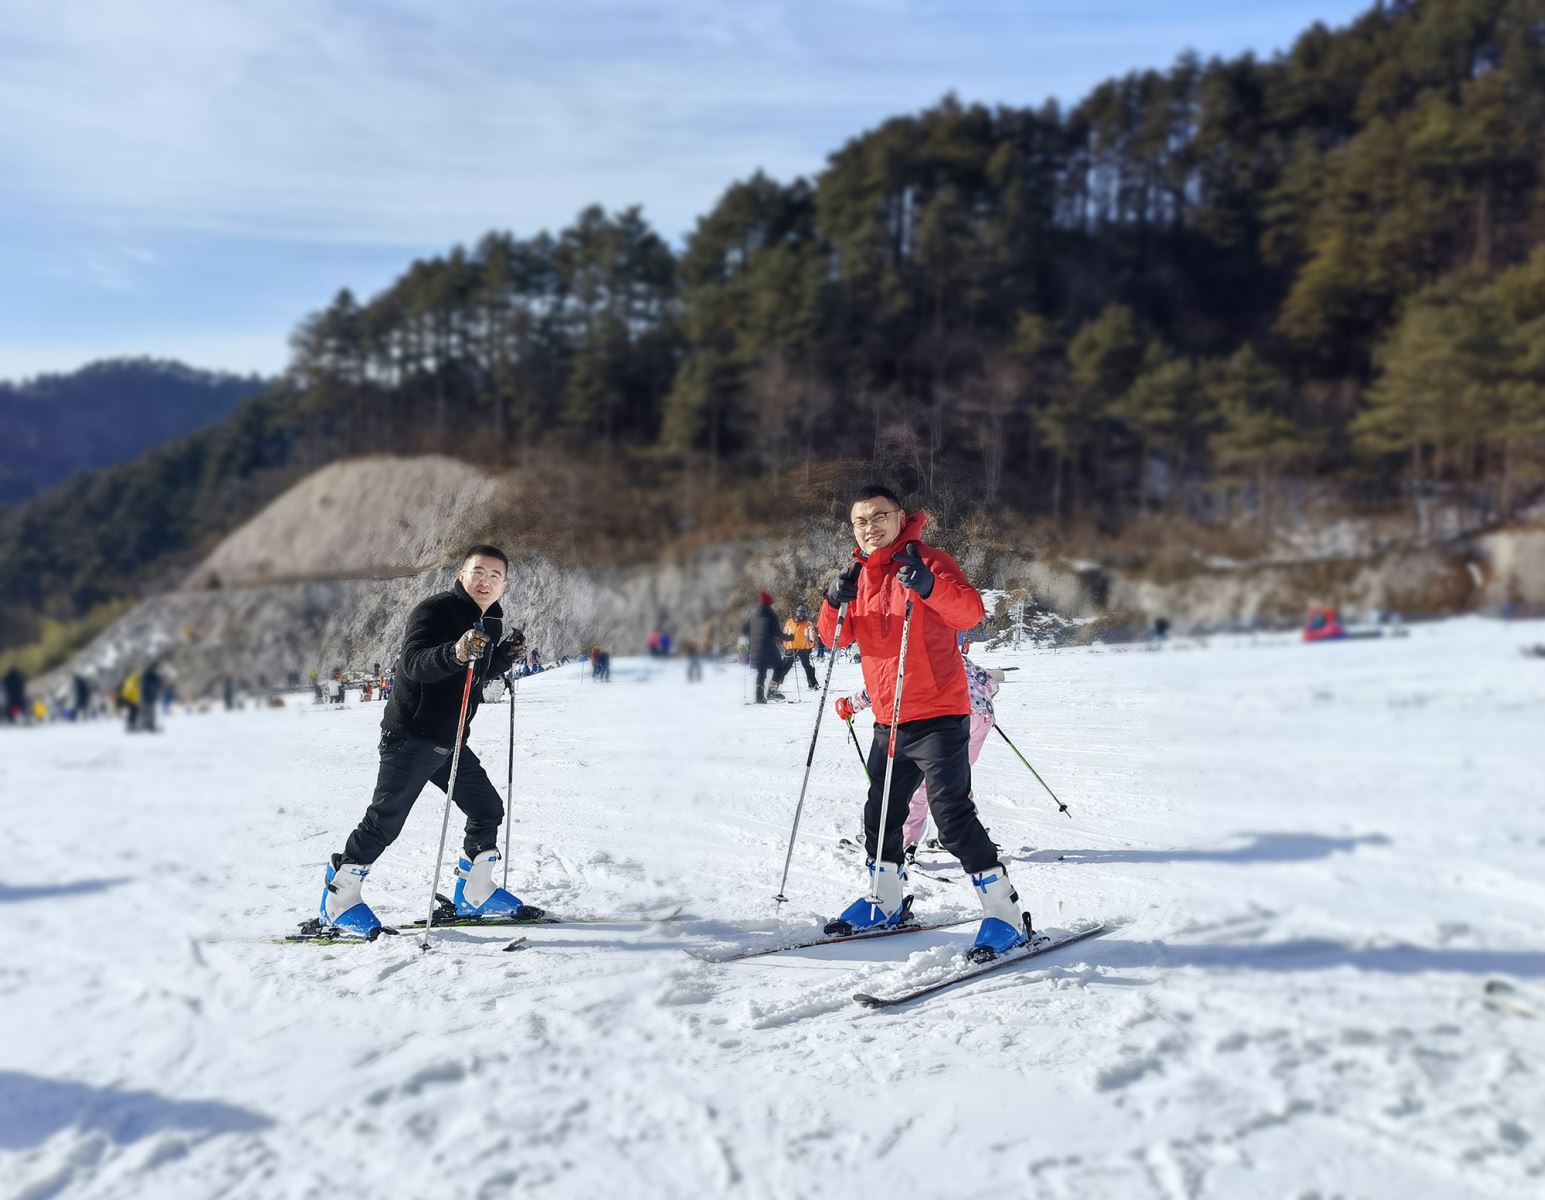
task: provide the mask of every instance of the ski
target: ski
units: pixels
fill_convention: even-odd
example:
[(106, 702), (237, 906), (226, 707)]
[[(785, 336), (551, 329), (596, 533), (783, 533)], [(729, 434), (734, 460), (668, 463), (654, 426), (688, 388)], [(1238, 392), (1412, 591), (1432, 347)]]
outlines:
[(1487, 1006), (1498, 1013), (1536, 1020), (1545, 1020), (1545, 1011), (1536, 994), (1521, 988), (1508, 981), (1494, 978), (1487, 981), (1484, 987), (1484, 1001)]
[[(518, 914), (513, 917), (482, 917), (457, 915), (453, 903), (444, 896), (437, 896), (442, 906), (434, 918), (433, 928), (456, 927), (496, 927), (546, 925), (570, 925), (636, 923), (655, 924), (673, 919), (683, 913), (683, 906), (678, 906), (670, 911), (659, 915), (639, 914), (624, 917), (600, 916), (565, 917), (538, 910), (539, 916), (525, 917)], [(420, 919), (412, 922), (409, 928), (425, 928), (427, 921)]]
[(330, 926), (323, 925), (319, 918), (312, 918), (299, 926), (297, 933), (272, 939), (275, 944), (308, 944), (325, 946), (355, 944), (369, 944), (384, 936), (396, 936), (400, 931), (394, 928), (383, 926), (379, 927), (368, 937), (353, 935)]
[(924, 932), (951, 928), (978, 920), (980, 915), (930, 923), (907, 923), (876, 930), (861, 931), (850, 934), (833, 936), (823, 935), (805, 940), (723, 954), (717, 954), (688, 948), (687, 953), (705, 962), (727, 963), (814, 947), (882, 938), (904, 934)]
[[(546, 925), (653, 924), (673, 919), (682, 913), (683, 907), (679, 906), (669, 912), (657, 916), (637, 915), (626, 917), (591, 916), (587, 917), (565, 917), (546, 914), (530, 918), (480, 918), (437, 914), (433, 928), (500, 927)], [(276, 944), (305, 944), (325, 946), (355, 944), (369, 944), (380, 937), (399, 935), (403, 929), (382, 926), (369, 938), (350, 934), (322, 924), (319, 918), (313, 918), (300, 925), (297, 933), (270, 939)], [(421, 919), (401, 928), (424, 929), (426, 922)], [(525, 939), (517, 939), (512, 948)]]
[(1008, 952), (984, 963), (967, 963), (944, 978), (911, 990), (887, 996), (856, 993), (853, 998), (860, 1004), (871, 1009), (887, 1008), (906, 1003), (1027, 960), (1059, 949), (1105, 932), (1107, 927), (1101, 924), (1056, 937), (1040, 935), (1028, 945)]

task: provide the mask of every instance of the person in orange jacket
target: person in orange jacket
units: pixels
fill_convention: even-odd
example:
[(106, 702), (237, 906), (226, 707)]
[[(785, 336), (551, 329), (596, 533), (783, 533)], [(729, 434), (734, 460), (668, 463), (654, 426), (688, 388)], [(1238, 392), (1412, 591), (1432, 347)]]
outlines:
[[(961, 861), (982, 904), (984, 916), (971, 954), (981, 962), (1029, 940), (1030, 926), (995, 847), (981, 823), (972, 798), (969, 754), (971, 695), (956, 635), (979, 624), (985, 616), (983, 601), (953, 557), (921, 540), (927, 516), (908, 512), (891, 489), (873, 484), (857, 492), (849, 516), (856, 542), (852, 565), (829, 585), (818, 626), (819, 636), (835, 649), (857, 642), (866, 688), (874, 702), (875, 732), (868, 758), (871, 781), (863, 818), (870, 882), (865, 894), (825, 927), (833, 935), (903, 923), (910, 917), (902, 843), (909, 799), (924, 780), (942, 846)], [(910, 600), (912, 612), (900, 713), (896, 725), (890, 799), (883, 831), (880, 818), (899, 672), (905, 609)], [(836, 635), (839, 607), (847, 604), (840, 640)]]
[(801, 604), (796, 607), (794, 618), (783, 624), (783, 658), (772, 679), (771, 692), (780, 692), (782, 683), (797, 661), (802, 665), (808, 687), (813, 691), (818, 688), (818, 680), (810, 656), (816, 644), (814, 623), (810, 621), (808, 606)]

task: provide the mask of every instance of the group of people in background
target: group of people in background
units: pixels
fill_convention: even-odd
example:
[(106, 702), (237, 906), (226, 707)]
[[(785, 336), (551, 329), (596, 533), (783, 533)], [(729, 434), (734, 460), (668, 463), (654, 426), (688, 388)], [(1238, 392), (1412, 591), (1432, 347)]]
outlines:
[(392, 692), (394, 671), (389, 667), (384, 673), (377, 662), (373, 671), (357, 680), (346, 679), (342, 669), (335, 671), (330, 679), (322, 680), (318, 671), (314, 669), (309, 674), (315, 704), (344, 704), (350, 687), (358, 687), (362, 702), (386, 701)]
[(797, 664), (802, 669), (806, 685), (813, 691), (819, 687), (812, 658), (825, 658), (826, 646), (818, 636), (807, 605), (798, 603), (792, 619), (780, 624), (771, 594), (763, 590), (758, 596), (757, 606), (743, 628), (744, 655), (740, 660), (756, 672), (755, 703), (761, 704), (786, 700), (781, 686)]
[(3, 676), (3, 722), (10, 725), (41, 724), (56, 721), (86, 721), (108, 716), (117, 711), (123, 714), (127, 732), (155, 732), (158, 709), (165, 712), (175, 700), (175, 691), (160, 663), (152, 662), (143, 668), (131, 671), (117, 686), (104, 691), (86, 675), (76, 672), (66, 684), (60, 684), (52, 698), (28, 696), (27, 679), (19, 667), (13, 666)]

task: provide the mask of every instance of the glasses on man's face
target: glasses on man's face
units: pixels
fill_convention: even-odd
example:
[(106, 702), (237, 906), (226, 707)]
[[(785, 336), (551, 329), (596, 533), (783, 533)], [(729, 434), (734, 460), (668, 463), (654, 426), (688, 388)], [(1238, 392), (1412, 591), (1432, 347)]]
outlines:
[(497, 570), (490, 570), (480, 567), (470, 568), (469, 574), (472, 579), (479, 581), (487, 581), (497, 585), (502, 585), (505, 581), (505, 576)]
[(889, 517), (901, 511), (897, 509), (874, 514), (870, 518), (858, 517), (852, 519), (851, 524), (854, 530), (861, 533), (873, 526), (877, 528), (888, 521)]

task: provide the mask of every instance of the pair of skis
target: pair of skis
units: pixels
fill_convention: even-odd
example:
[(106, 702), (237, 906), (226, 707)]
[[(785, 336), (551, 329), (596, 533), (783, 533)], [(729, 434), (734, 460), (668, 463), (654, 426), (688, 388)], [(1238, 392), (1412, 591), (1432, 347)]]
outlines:
[[(538, 910), (532, 916), (492, 917), (461, 916), (456, 913), (454, 903), (442, 895), (436, 895), (440, 905), (433, 922), (433, 929), (450, 928), (499, 927), (545, 925), (580, 925), (634, 923), (652, 924), (672, 919), (684, 911), (680, 906), (659, 915), (641, 914), (623, 918), (602, 916), (580, 917), (561, 917)], [(336, 945), (345, 944), (367, 944), (385, 936), (396, 936), (406, 929), (424, 929), (427, 923), (423, 918), (401, 928), (381, 926), (368, 938), (345, 934), (322, 924), (319, 918), (313, 918), (300, 926), (297, 933), (275, 939), (280, 944)], [(512, 943), (507, 949), (515, 948), (518, 943)]]
[[(1038, 933), (1026, 945), (1012, 949), (984, 962), (964, 961), (942, 976), (922, 985), (885, 995), (855, 993), (853, 999), (868, 1009), (883, 1009), (905, 1004), (1099, 935), (1108, 930), (1104, 924), (1092, 924), (1054, 935)], [(953, 928), (980, 919), (973, 917), (930, 923), (914, 923), (838, 936), (823, 936), (766, 947), (756, 947), (726, 954), (688, 952), (701, 959), (717, 963), (735, 962), (809, 948)]]

